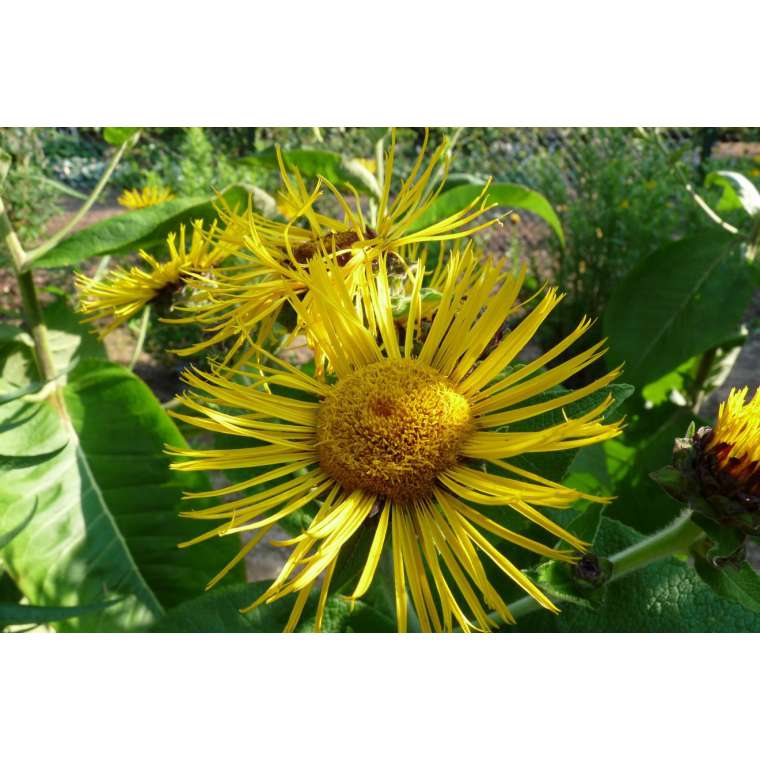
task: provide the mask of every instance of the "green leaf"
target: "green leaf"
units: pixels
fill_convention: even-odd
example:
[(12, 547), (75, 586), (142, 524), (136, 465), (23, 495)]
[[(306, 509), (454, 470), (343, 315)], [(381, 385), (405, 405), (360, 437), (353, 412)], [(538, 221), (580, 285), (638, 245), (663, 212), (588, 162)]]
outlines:
[(617, 498), (608, 506), (608, 515), (648, 534), (663, 527), (675, 519), (684, 505), (672, 498), (650, 477), (650, 473), (657, 471), (671, 462), (675, 438), (684, 436), (684, 432), (695, 417), (689, 408), (676, 406), (670, 403), (631, 415), (622, 436), (603, 443), (610, 481), (609, 492)]
[(114, 146), (120, 146), (136, 133), (139, 129), (139, 127), (105, 127), (102, 134), (105, 141)]
[[(297, 169), (305, 179), (314, 179), (320, 176), (324, 177), (342, 191), (352, 187), (378, 196), (378, 189), (373, 176), (354, 160), (345, 158), (338, 153), (322, 150), (305, 149), (282, 150), (283, 161), (288, 169)], [(257, 168), (261, 168), (277, 172), (279, 169), (274, 148), (269, 148), (240, 159), (242, 163)]]
[[(605, 583), (610, 576), (612, 567), (608, 560), (589, 551), (576, 565), (553, 560), (542, 562), (533, 570), (528, 570), (527, 574), (555, 600), (568, 602), (586, 607), (598, 607), (603, 601), (606, 591)], [(605, 508), (595, 504), (578, 513), (564, 526), (576, 537), (591, 544), (595, 541)], [(571, 549), (570, 545), (560, 540), (555, 546), (560, 549)]]
[[(248, 606), (261, 596), (270, 584), (264, 581), (247, 584), (240, 584), (211, 591), (186, 602), (173, 609), (153, 626), (153, 632), (192, 632), (279, 633), (285, 628), (295, 599), (294, 594), (269, 604), (263, 604), (243, 615), (239, 610)], [(377, 611), (360, 601), (352, 604), (335, 595), (331, 595), (326, 605), (322, 628), (324, 632), (352, 631), (361, 632), (389, 632), (395, 630), (395, 623), (391, 618)], [(304, 632), (313, 630), (318, 591), (314, 590), (303, 613), (297, 631)]]
[(695, 568), (700, 577), (715, 593), (724, 598), (739, 603), (748, 610), (760, 615), (760, 577), (747, 562), (742, 562), (738, 569), (729, 565), (718, 568), (708, 559), (697, 556), (695, 560)]
[[(536, 631), (589, 632), (760, 632), (760, 615), (735, 602), (715, 594), (686, 562), (671, 557), (655, 563), (608, 585), (604, 605), (597, 610), (584, 609), (577, 606), (564, 606), (559, 616), (540, 610), (520, 619), (512, 629), (518, 632)], [(599, 554), (609, 556), (641, 540), (643, 534), (604, 516), (594, 550)]]
[(42, 454), (34, 455), (9, 455), (0, 454), (0, 473), (16, 469), (22, 469), (36, 466), (45, 462), (61, 453), (67, 444), (63, 444), (59, 449)]
[(744, 209), (750, 217), (760, 214), (760, 193), (755, 185), (746, 177), (740, 173), (729, 171), (715, 171), (709, 173), (705, 179), (705, 186), (717, 185), (723, 190), (722, 196), (716, 208), (720, 212), (728, 212), (738, 209)]
[(613, 293), (605, 313), (604, 327), (610, 346), (608, 357), (610, 367), (625, 362), (625, 379), (641, 388), (676, 368), (688, 359), (722, 343), (734, 334), (755, 290), (748, 266), (742, 257), (736, 236), (717, 230), (673, 243), (642, 260)]
[[(551, 205), (543, 195), (526, 187), (515, 184), (500, 183), (491, 185), (488, 192), (487, 201), (509, 209), (521, 208), (535, 214), (546, 222), (564, 245), (564, 235), (560, 221)], [(461, 184), (440, 194), (431, 206), (412, 227), (411, 231), (420, 230), (460, 211), (477, 198), (483, 189), (482, 185)]]
[(695, 512), (690, 519), (705, 532), (708, 538), (708, 544), (706, 554), (707, 562), (722, 566), (728, 564), (733, 564), (738, 560), (742, 561), (745, 553), (746, 535), (739, 530), (728, 525), (719, 524), (706, 516)]
[(39, 606), (0, 602), (0, 629), (10, 625), (38, 625), (62, 621), (72, 618), (90, 615), (100, 612), (106, 608), (116, 604), (121, 600), (117, 599), (110, 601), (86, 605), (65, 607), (45, 606)]
[[(59, 299), (45, 307), (43, 314), (48, 331), (48, 344), (51, 351), (57, 379), (61, 378), (74, 368), (79, 361), (84, 358), (107, 359), (104, 345), (93, 333), (89, 325), (82, 323), (79, 316), (68, 305), (64, 299)], [(19, 330), (13, 342), (0, 350), (0, 367), (4, 379), (10, 386), (8, 390), (0, 386), (0, 405), (12, 400), (36, 393), (47, 384), (40, 379), (34, 356), (32, 337)]]
[[(26, 423), (0, 434), (0, 447), (11, 454), (51, 452), (67, 441), (68, 445), (50, 459), (38, 465), (5, 473), (0, 481), (0, 531), (18, 523), (38, 498), (38, 511), (28, 528), (1, 552), (5, 566), (31, 604), (80, 606), (103, 598), (104, 591), (126, 597), (123, 603), (60, 625), (63, 630), (133, 630), (147, 627), (161, 616), (164, 610), (194, 596), (239, 548), (237, 537), (218, 538), (186, 549), (176, 547), (209, 526), (179, 517), (182, 492), (209, 489), (206, 478), (170, 470), (165, 445), (185, 446), (179, 432), (148, 388), (126, 368), (87, 358), (74, 369), (61, 395), (63, 419), (54, 398), (36, 402), (14, 401), (0, 408), (0, 424), (26, 416)], [(231, 583), (243, 577), (241, 567), (231, 573)]]
[(1, 549), (10, 543), (29, 523), (36, 512), (37, 507), (37, 503), (36, 499), (32, 507), (32, 508), (27, 515), (23, 518), (19, 524), (6, 532), (0, 535), (0, 549)]
[[(564, 422), (564, 413), (569, 418), (576, 418), (590, 411), (601, 403), (611, 394), (615, 400), (604, 416), (606, 421), (614, 420), (620, 406), (634, 391), (633, 386), (623, 383), (616, 383), (596, 391), (586, 397), (559, 408), (511, 425), (508, 428), (510, 432), (529, 432), (543, 430)], [(522, 454), (509, 460), (517, 466), (556, 482), (562, 482), (580, 449), (569, 449), (564, 451), (554, 452)], [(568, 393), (567, 389), (557, 388), (542, 393), (531, 399), (531, 403), (540, 403), (554, 399)]]
[[(35, 268), (49, 268), (76, 265), (93, 256), (120, 255), (142, 249), (150, 250), (164, 245), (168, 234), (177, 230), (180, 224), (190, 225), (193, 220), (201, 219), (208, 223), (217, 217), (214, 205), (217, 201), (216, 197), (209, 198), (196, 197), (171, 200), (151, 207), (128, 212), (100, 221), (66, 238), (33, 264)], [(248, 190), (242, 186), (236, 184), (223, 193), (224, 200), (232, 207), (244, 208), (248, 201)]]
[(248, 633), (258, 630), (262, 632), (281, 632), (286, 624), (292, 604), (292, 600), (280, 600), (269, 605), (263, 605), (252, 612), (249, 619), (238, 611), (251, 604), (264, 592), (269, 585), (265, 580), (253, 583), (243, 584), (214, 589), (185, 602), (172, 609), (150, 629), (154, 632), (185, 633), (189, 632), (208, 633), (228, 632), (233, 633)]

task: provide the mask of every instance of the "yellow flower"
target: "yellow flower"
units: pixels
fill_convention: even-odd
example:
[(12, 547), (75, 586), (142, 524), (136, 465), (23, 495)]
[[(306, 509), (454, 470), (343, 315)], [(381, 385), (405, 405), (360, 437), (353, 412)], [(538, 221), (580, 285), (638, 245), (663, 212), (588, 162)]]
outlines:
[[(255, 342), (261, 343), (272, 327), (282, 307), (294, 290), (303, 294), (308, 288), (307, 268), (313, 257), (333, 258), (340, 265), (346, 284), (354, 295), (357, 273), (383, 253), (392, 253), (401, 258), (406, 250), (420, 244), (460, 239), (494, 223), (492, 219), (468, 226), (490, 208), (485, 201), (488, 186), (466, 207), (439, 221), (416, 228), (444, 185), (447, 171), (446, 142), (439, 146), (425, 167), (427, 135), (415, 164), (396, 195), (391, 200), (391, 179), (395, 153), (395, 135), (393, 131), (386, 163), (385, 184), (378, 202), (377, 220), (374, 227), (367, 224), (358, 195), (354, 192), (354, 203), (350, 204), (330, 181), (321, 177), (312, 191), (308, 190), (299, 172), (289, 173), (278, 148), (282, 187), (277, 196), (278, 209), (290, 220), (286, 223), (270, 220), (255, 212), (252, 203), (240, 214), (229, 209), (220, 211), (221, 227), (218, 237), (222, 245), (237, 248), (239, 262), (228, 268), (216, 268), (213, 280), (207, 280), (208, 292), (191, 314), (170, 321), (199, 323), (210, 336), (196, 345), (176, 352), (182, 355), (189, 355), (224, 340), (232, 341), (225, 362), (238, 352), (253, 333)], [(327, 216), (315, 208), (325, 189), (335, 207), (341, 209), (342, 218)], [(432, 186), (436, 169), (441, 171), (441, 181)]]
[[(413, 300), (406, 328), (400, 334), (393, 319), (385, 255), (378, 259), (378, 272), (366, 280), (366, 305), (359, 311), (334, 262), (317, 258), (310, 265), (310, 309), (297, 300), (292, 303), (329, 359), (334, 377), (316, 379), (269, 354), (269, 364), (253, 364), (251, 371), (187, 372), (183, 378), (193, 390), (182, 399), (189, 412), (174, 415), (190, 424), (250, 440), (251, 447), (228, 450), (170, 450), (185, 459), (171, 465), (180, 470), (257, 468), (257, 473), (245, 481), (188, 498), (237, 496), (227, 503), (182, 514), (191, 519), (221, 522), (186, 545), (229, 533), (254, 530), (253, 537), (208, 585), (212, 586), (261, 541), (276, 522), (317, 500), (318, 511), (302, 534), (276, 544), (294, 547), (280, 574), (251, 608), (295, 593), (296, 598), (286, 631), (295, 630), (311, 591), (322, 576), (314, 627), (319, 631), (333, 573), (345, 544), (361, 529), (371, 539), (363, 570), (349, 598), (360, 599), (369, 589), (389, 537), (394, 571), (398, 631), (407, 629), (409, 595), (423, 631), (494, 629), (489, 609), (505, 622), (515, 621), (486, 573), (485, 557), (543, 607), (558, 611), (549, 598), (495, 546), (485, 533), (548, 558), (572, 562), (573, 551), (556, 549), (502, 526), (498, 512), (515, 512), (581, 552), (588, 546), (547, 517), (544, 508), (568, 508), (580, 497), (603, 503), (607, 501), (550, 481), (513, 463), (520, 453), (560, 451), (606, 440), (620, 433), (619, 424), (604, 424), (601, 417), (612, 401), (611, 396), (588, 412), (534, 432), (517, 432), (518, 423), (564, 407), (609, 384), (619, 369), (565, 395), (536, 398), (603, 356), (602, 342), (546, 370), (591, 324), (586, 318), (559, 344), (524, 366), (505, 371), (561, 298), (553, 288), (545, 291), (528, 315), (494, 346), (493, 341), (516, 302), (525, 275), (509, 276), (492, 267), (480, 268), (472, 255), (454, 255), (448, 265), (441, 301), (430, 326), (420, 329), (420, 299)], [(423, 272), (415, 274), (415, 292), (420, 294)]]
[(752, 400), (745, 404), (749, 389), (745, 387), (740, 391), (732, 389), (727, 400), (720, 405), (717, 422), (705, 446), (705, 451), (713, 460), (721, 472), (728, 475), (743, 490), (752, 495), (760, 495), (760, 386), (756, 391)]
[(372, 174), (376, 173), (377, 169), (377, 162), (375, 159), (357, 158), (355, 160)]
[(124, 190), (118, 199), (118, 203), (123, 206), (132, 210), (150, 207), (172, 199), (176, 196), (167, 188), (148, 186), (140, 190)]
[(80, 297), (79, 311), (89, 316), (83, 321), (93, 321), (105, 318), (111, 320), (101, 331), (101, 335), (105, 335), (137, 314), (149, 303), (170, 306), (174, 295), (187, 284), (193, 285), (215, 265), (229, 255), (229, 250), (211, 243), (214, 227), (210, 231), (209, 236), (204, 233), (202, 220), (195, 220), (193, 224), (192, 238), (188, 250), (184, 224), (180, 227), (179, 242), (174, 232), (167, 236), (168, 261), (159, 261), (141, 249), (139, 255), (147, 267), (117, 268), (111, 271), (103, 281), (90, 278), (80, 273), (75, 273), (75, 281)]

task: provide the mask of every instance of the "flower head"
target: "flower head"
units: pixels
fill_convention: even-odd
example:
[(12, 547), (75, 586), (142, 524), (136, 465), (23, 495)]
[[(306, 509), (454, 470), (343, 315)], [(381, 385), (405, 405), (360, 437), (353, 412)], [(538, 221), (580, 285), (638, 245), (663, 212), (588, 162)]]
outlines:
[(745, 404), (749, 389), (745, 387), (740, 391), (732, 389), (727, 400), (720, 404), (716, 426), (705, 442), (705, 455), (712, 458), (716, 469), (734, 481), (738, 487), (753, 495), (760, 496), (760, 388), (757, 389), (752, 400)]
[[(294, 291), (303, 295), (308, 291), (308, 267), (314, 257), (331, 258), (338, 263), (347, 287), (355, 295), (359, 272), (383, 254), (391, 254), (402, 260), (406, 252), (423, 243), (455, 240), (471, 235), (496, 221), (478, 219), (492, 206), (486, 203), (488, 184), (477, 198), (460, 210), (443, 219), (425, 224), (425, 215), (445, 185), (448, 163), (446, 142), (434, 151), (426, 165), (427, 133), (417, 160), (393, 197), (391, 184), (395, 155), (395, 132), (391, 132), (391, 146), (386, 158), (385, 181), (377, 202), (377, 218), (372, 226), (366, 219), (357, 193), (352, 188), (347, 199), (327, 178), (321, 177), (310, 191), (297, 169), (288, 166), (281, 152), (277, 149), (282, 185), (277, 195), (277, 206), (289, 220), (285, 223), (269, 219), (254, 211), (252, 204), (241, 214), (228, 210), (220, 212), (221, 222), (218, 237), (222, 245), (236, 249), (238, 262), (229, 267), (217, 268), (213, 280), (208, 280), (208, 292), (188, 314), (172, 321), (200, 323), (209, 335), (203, 342), (177, 353), (190, 354), (224, 340), (232, 340), (228, 359), (243, 346), (250, 332), (260, 341)], [(332, 216), (318, 210), (317, 204), (325, 195), (341, 216)]]
[(101, 331), (104, 336), (140, 312), (146, 305), (154, 303), (162, 308), (171, 306), (173, 298), (186, 284), (192, 284), (228, 255), (230, 251), (221, 246), (212, 244), (209, 236), (204, 233), (202, 221), (196, 220), (193, 224), (193, 230), (189, 248), (184, 225), (180, 227), (179, 237), (174, 232), (167, 236), (168, 261), (160, 261), (144, 251), (138, 252), (145, 266), (128, 269), (120, 267), (113, 270), (102, 280), (90, 278), (80, 273), (75, 273), (75, 281), (80, 297), (80, 311), (89, 316), (85, 321), (93, 321), (106, 318), (110, 321)]
[(746, 386), (743, 390), (732, 389), (727, 400), (721, 403), (715, 427), (702, 427), (695, 431), (693, 423), (685, 437), (676, 439), (673, 457), (673, 465), (652, 473), (652, 477), (674, 498), (688, 504), (693, 510), (711, 521), (743, 535), (760, 536), (760, 387), (756, 391), (754, 397), (746, 403), (749, 390)]
[[(377, 273), (365, 279), (366, 297), (357, 305), (333, 260), (316, 258), (309, 267), (311, 300), (308, 311), (297, 298), (292, 304), (327, 357), (333, 374), (318, 379), (269, 355), (269, 362), (225, 372), (188, 371), (184, 378), (193, 391), (182, 399), (189, 412), (175, 415), (192, 425), (248, 439), (252, 446), (228, 451), (172, 450), (185, 459), (172, 465), (181, 470), (265, 468), (243, 482), (192, 497), (237, 495), (230, 502), (184, 514), (189, 518), (220, 523), (188, 544), (228, 533), (254, 531), (252, 539), (209, 585), (213, 585), (283, 518), (316, 501), (319, 507), (304, 532), (283, 543), (294, 548), (279, 575), (254, 606), (295, 593), (295, 604), (286, 630), (294, 630), (313, 587), (322, 579), (315, 623), (319, 629), (331, 580), (344, 546), (359, 530), (371, 533), (368, 554), (350, 598), (359, 598), (370, 589), (385, 543), (391, 543), (398, 630), (407, 629), (409, 595), (423, 630), (488, 630), (496, 626), (487, 613), (491, 609), (506, 623), (514, 620), (485, 570), (485, 557), (548, 610), (557, 610), (548, 598), (493, 542), (510, 543), (552, 559), (572, 561), (573, 552), (552, 547), (503, 526), (498, 515), (512, 511), (582, 552), (587, 546), (546, 516), (545, 508), (567, 508), (580, 497), (606, 502), (546, 479), (513, 463), (519, 454), (565, 450), (617, 436), (621, 427), (601, 421), (611, 397), (584, 414), (532, 432), (519, 432), (519, 423), (565, 406), (607, 385), (619, 372), (613, 371), (584, 387), (561, 395), (540, 396), (599, 358), (605, 352), (601, 343), (548, 369), (548, 365), (590, 327), (587, 320), (543, 356), (504, 372), (561, 298), (554, 289), (547, 290), (530, 311), (496, 346), (487, 351), (506, 314), (513, 313), (524, 278), (479, 265), (471, 254), (451, 256), (436, 314), (422, 335), (420, 298), (413, 298), (403, 328), (394, 319), (385, 254), (379, 257)], [(424, 269), (415, 273), (415, 291), (419, 296)]]
[(120, 205), (133, 210), (150, 207), (172, 199), (176, 196), (167, 188), (152, 186), (148, 186), (140, 190), (124, 190), (117, 200)]

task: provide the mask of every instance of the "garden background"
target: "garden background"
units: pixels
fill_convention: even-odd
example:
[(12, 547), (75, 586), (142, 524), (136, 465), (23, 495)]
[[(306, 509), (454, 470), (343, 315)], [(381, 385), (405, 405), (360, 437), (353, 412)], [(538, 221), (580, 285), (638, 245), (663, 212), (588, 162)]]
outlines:
[[(684, 435), (691, 422), (710, 424), (731, 387), (757, 386), (760, 361), (760, 303), (754, 254), (736, 233), (744, 230), (753, 247), (758, 216), (751, 189), (760, 185), (760, 128), (572, 129), (443, 128), (431, 130), (434, 143), (447, 136), (453, 146), (446, 193), (466, 192), (493, 177), (496, 198), (500, 187), (525, 187), (521, 202), (504, 190), (503, 223), (478, 235), (485, 252), (508, 268), (525, 262), (533, 289), (549, 281), (568, 294), (522, 359), (551, 347), (586, 315), (599, 318), (581, 349), (604, 336), (610, 338), (610, 364), (625, 361), (618, 411), (628, 421), (623, 437), (588, 448), (563, 462), (555, 473), (581, 489), (617, 497), (591, 525), (582, 526), (600, 556), (608, 556), (670, 524), (682, 510), (648, 475), (670, 462), (674, 439)], [(216, 191), (230, 198), (251, 194), (263, 214), (278, 214), (278, 179), (272, 146), (279, 145), (307, 179), (325, 175), (341, 186), (367, 182), (381, 160), (385, 128), (164, 128), (143, 130), (137, 142), (99, 128), (1, 129), (0, 148), (11, 157), (2, 191), (11, 223), (27, 251), (63, 230), (111, 166), (115, 153), (125, 150), (98, 202), (35, 262), (35, 277), (61, 371), (79, 361), (109, 361), (128, 368), (144, 381), (165, 409), (172, 407), (181, 372), (191, 362), (166, 350), (187, 343), (193, 328), (137, 319), (111, 333), (102, 347), (77, 317), (72, 268), (95, 277), (113, 263), (137, 263), (137, 248), (158, 248), (166, 233), (197, 216), (212, 218)], [(566, 604), (559, 618), (537, 611), (520, 619), (516, 630), (760, 630), (760, 604), (755, 593), (733, 594), (685, 555), (665, 558), (601, 590), (553, 589)], [(244, 617), (235, 611), (250, 595), (244, 580), (255, 586), (274, 576), (287, 553), (264, 545), (246, 560), (245, 578), (206, 597), (198, 595), (220, 556), (205, 547), (197, 564), (187, 552), (179, 562), (189, 573), (180, 583), (165, 582), (171, 566), (145, 569), (163, 610), (148, 626), (156, 630), (276, 630), (282, 626), (282, 612)], [(27, 578), (10, 571), (0, 579), (0, 601), (5, 604), (98, 605), (104, 588), (81, 588), (88, 568), (73, 560), (51, 589), (45, 561), (26, 565)], [(14, 404), (37, 381), (22, 333), (21, 294), (10, 266), (0, 270), (1, 365), (5, 384), (2, 401)], [(175, 196), (128, 230), (113, 223), (129, 212), (117, 201), (126, 189), (165, 187)], [(10, 629), (98, 630), (103, 611), (89, 611), (74, 619), (6, 623)], [(397, 160), (400, 175), (412, 165), (423, 139), (423, 129), (399, 129)], [(114, 525), (133, 561), (140, 566), (140, 533), (115, 506)], [(364, 621), (352, 611), (335, 607), (334, 630), (361, 630)], [(39, 538), (33, 520), (4, 550), (11, 568), (28, 535)], [(164, 513), (160, 529), (172, 545), (171, 513)], [(746, 548), (749, 564), (760, 568), (760, 556), (751, 541)], [(15, 528), (18, 520), (0, 514), (0, 534)], [(104, 629), (131, 630), (123, 620), (109, 619)], [(309, 361), (308, 347), (289, 348)], [(30, 601), (30, 588), (46, 590)], [(7, 443), (16, 432), (0, 429)], [(123, 591), (116, 582), (107, 592)]]

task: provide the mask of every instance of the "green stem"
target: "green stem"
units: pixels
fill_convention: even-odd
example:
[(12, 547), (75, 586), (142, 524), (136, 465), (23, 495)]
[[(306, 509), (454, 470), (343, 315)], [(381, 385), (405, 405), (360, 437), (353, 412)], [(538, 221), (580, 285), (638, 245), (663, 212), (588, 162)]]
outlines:
[[(691, 513), (688, 509), (668, 527), (609, 557), (612, 567), (611, 575), (607, 583), (612, 583), (659, 560), (684, 552), (703, 535), (703, 531), (690, 520)], [(510, 612), (517, 619), (540, 609), (540, 605), (531, 596), (526, 596), (509, 605)]]
[(669, 526), (634, 545), (610, 557), (613, 567), (610, 581), (618, 580), (623, 577), (656, 561), (684, 552), (703, 535), (703, 531), (691, 521), (691, 513), (688, 509)]
[(126, 150), (134, 145), (139, 137), (139, 131), (122, 144), (109, 163), (97, 184), (87, 199), (80, 208), (63, 227), (48, 240), (37, 248), (28, 253), (24, 266), (24, 270), (30, 268), (34, 261), (43, 256), (68, 235), (71, 230), (81, 221), (97, 200)]
[(56, 376), (56, 371), (49, 344), (47, 331), (36, 289), (31, 271), (16, 274), (22, 300), (27, 326), (31, 333), (35, 346), (35, 356), (41, 378), (46, 382), (52, 381)]
[(148, 329), (151, 309), (150, 305), (146, 305), (143, 310), (138, 337), (131, 360), (128, 366), (131, 371), (136, 364), (143, 349), (144, 344)]
[(20, 241), (13, 228), (4, 206), (0, 197), (0, 239), (11, 260), (16, 274), (24, 312), (24, 319), (32, 335), (35, 347), (35, 357), (41, 378), (46, 382), (53, 380), (56, 375), (55, 367), (49, 345), (47, 333), (37, 293), (31, 272), (22, 272), (27, 257)]
[[(684, 185), (686, 190), (695, 202), (705, 213), (711, 220), (720, 226), (725, 230), (733, 234), (738, 234), (739, 230), (732, 225), (724, 221), (696, 191), (677, 160), (670, 163), (673, 171)], [(663, 144), (659, 134), (653, 130), (650, 132), (643, 130), (641, 132), (646, 139), (653, 139), (654, 143), (667, 160), (670, 161), (670, 155), (667, 149)]]

